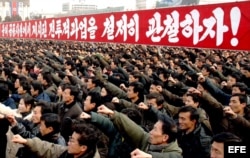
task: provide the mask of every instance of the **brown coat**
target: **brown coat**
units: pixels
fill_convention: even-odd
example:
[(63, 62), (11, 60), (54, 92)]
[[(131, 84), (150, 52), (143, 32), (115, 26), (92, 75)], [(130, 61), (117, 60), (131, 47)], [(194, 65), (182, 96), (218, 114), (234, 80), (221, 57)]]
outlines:
[(207, 102), (207, 104), (203, 104), (203, 107), (206, 111), (208, 113), (214, 134), (216, 134), (222, 132), (230, 132), (236, 135), (242, 139), (244, 141), (249, 141), (250, 139), (249, 132), (250, 134), (250, 110), (247, 108), (245, 108), (245, 115), (243, 116), (239, 116), (238, 114), (237, 118), (233, 119), (230, 118), (224, 114), (223, 110), (224, 106), (209, 94), (207, 93), (203, 93), (202, 95), (202, 99)]

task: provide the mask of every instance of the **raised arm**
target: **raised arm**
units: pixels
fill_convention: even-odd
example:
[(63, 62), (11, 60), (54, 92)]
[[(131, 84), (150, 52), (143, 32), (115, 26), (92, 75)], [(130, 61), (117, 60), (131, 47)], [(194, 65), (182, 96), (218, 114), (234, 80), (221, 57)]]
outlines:
[(22, 138), (20, 135), (14, 135), (12, 139), (13, 142), (16, 143), (22, 144), (26, 146), (27, 147), (39, 157), (48, 158), (52, 158), (52, 157), (56, 158), (60, 157), (61, 154), (67, 150), (67, 147), (55, 144), (40, 140), (39, 138), (27, 139)]

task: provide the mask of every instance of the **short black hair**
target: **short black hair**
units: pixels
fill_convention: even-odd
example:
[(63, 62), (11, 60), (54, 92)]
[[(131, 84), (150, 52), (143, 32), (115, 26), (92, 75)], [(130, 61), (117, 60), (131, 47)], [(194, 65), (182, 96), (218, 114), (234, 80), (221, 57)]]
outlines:
[(54, 113), (46, 113), (41, 116), (41, 121), (44, 121), (45, 126), (48, 128), (48, 127), (52, 127), (53, 129), (53, 133), (58, 133), (60, 132), (60, 128), (61, 124), (59, 115)]
[(142, 121), (142, 114), (140, 113), (141, 112), (133, 108), (126, 108), (122, 110), (121, 113), (125, 114), (127, 116), (138, 125), (141, 125)]
[(242, 82), (237, 82), (233, 85), (231, 86), (234, 87), (238, 87), (239, 88), (241, 92), (246, 92), (248, 88), (246, 84)]
[(158, 107), (159, 106), (163, 104), (165, 100), (164, 99), (163, 95), (162, 95), (158, 93), (151, 93), (147, 95), (146, 98), (147, 99), (156, 99), (156, 103)]
[(238, 94), (234, 94), (230, 97), (232, 98), (233, 97), (238, 97), (241, 104), (243, 103), (247, 103), (247, 96), (244, 94), (240, 94), (236, 93)]
[(31, 86), (29, 82), (27, 80), (25, 81), (20, 82), (20, 85), (23, 89), (24, 91), (25, 89), (26, 93), (30, 93)]
[(196, 120), (197, 123), (199, 119), (199, 114), (197, 109), (191, 106), (184, 106), (180, 108), (178, 112), (178, 116), (181, 112), (182, 113), (190, 112), (190, 120)]
[(93, 125), (85, 123), (78, 123), (74, 125), (73, 130), (76, 133), (80, 135), (79, 140), (78, 138), (78, 142), (80, 145), (84, 145), (87, 146), (87, 151), (85, 152), (92, 151), (96, 151), (96, 147), (98, 142), (98, 136), (96, 130), (96, 129)]
[(31, 88), (32, 86), (34, 90), (38, 90), (38, 94), (41, 94), (43, 91), (43, 84), (42, 86), (41, 82), (34, 80), (31, 82)]
[(237, 136), (229, 132), (221, 132), (223, 133), (219, 133), (215, 135), (214, 135), (211, 141), (211, 143), (215, 142), (222, 143), (227, 143), (238, 142), (242, 142), (242, 140)]
[(53, 80), (52, 75), (50, 71), (42, 71), (41, 74), (43, 78), (43, 80), (44, 80), (49, 84), (47, 85), (52, 85), (53, 84)]
[(144, 85), (140, 82), (134, 81), (136, 82), (132, 82), (128, 85), (131, 87), (133, 87), (134, 94), (135, 93), (139, 92), (138, 93), (139, 98), (143, 98), (144, 96)]
[(162, 124), (162, 132), (163, 134), (167, 134), (169, 137), (170, 138), (166, 141), (169, 143), (176, 141), (177, 135), (177, 126), (174, 120), (171, 118), (166, 114), (161, 114), (159, 115), (158, 116), (158, 121), (162, 122), (163, 126)]
[(0, 102), (2, 102), (6, 100), (8, 97), (9, 99), (9, 88), (8, 83), (4, 81), (0, 81)]
[(53, 111), (51, 107), (51, 106), (48, 105), (48, 103), (41, 101), (43, 102), (38, 102), (34, 104), (34, 107), (38, 107), (37, 106), (41, 107), (41, 113), (42, 115), (46, 113), (52, 113)]
[(76, 100), (78, 96), (80, 91), (78, 87), (76, 86), (74, 86), (70, 84), (67, 84), (63, 87), (62, 88), (63, 91), (67, 89), (71, 90), (70, 91), (70, 95), (73, 96), (74, 96), (74, 100)]
[(93, 77), (89, 77), (87, 78), (88, 80), (91, 79), (92, 83), (96, 85), (94, 86), (97, 87), (101, 85), (101, 83), (100, 79), (97, 79), (94, 75)]
[(230, 76), (236, 80), (236, 82), (240, 82), (242, 78), (242, 74), (241, 74), (238, 72), (233, 72), (227, 75)]
[(88, 96), (92, 97), (91, 98), (90, 102), (93, 103), (97, 104), (95, 105), (95, 109), (97, 112), (97, 109), (96, 108), (100, 106), (101, 102), (101, 96), (99, 92), (90, 91), (87, 95)]
[(154, 80), (151, 84), (152, 85), (164, 87), (164, 83), (163, 82), (158, 80)]
[(187, 93), (186, 97), (187, 96), (193, 97), (192, 98), (192, 100), (196, 103), (200, 103), (200, 98), (199, 94), (193, 93)]

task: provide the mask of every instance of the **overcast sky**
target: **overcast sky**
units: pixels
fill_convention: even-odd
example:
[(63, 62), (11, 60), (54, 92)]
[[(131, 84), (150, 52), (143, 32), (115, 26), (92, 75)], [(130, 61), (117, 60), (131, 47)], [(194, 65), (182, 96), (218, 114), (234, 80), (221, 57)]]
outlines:
[[(30, 0), (30, 11), (34, 11), (41, 12), (41, 11), (46, 12), (60, 12), (62, 9), (62, 4), (65, 2), (74, 1), (72, 0)], [(90, 4), (96, 4), (98, 8), (105, 8), (113, 6), (113, 7), (117, 6), (121, 6), (125, 5), (126, 6), (133, 5), (134, 2), (135, 4), (135, 0), (84, 0)]]
[[(73, 1), (80, 1), (78, 0), (30, 0), (30, 11), (33, 12), (42, 12), (57, 13), (61, 11), (62, 9), (62, 4), (66, 2)], [(97, 5), (98, 9), (103, 8), (111, 7), (124, 6), (129, 9), (134, 9), (130, 7), (136, 6), (135, 5), (135, 0), (83, 0), (81, 1), (85, 1), (89, 4), (93, 4)], [(225, 2), (240, 1), (242, 0), (200, 0), (201, 5), (202, 4), (212, 3)]]

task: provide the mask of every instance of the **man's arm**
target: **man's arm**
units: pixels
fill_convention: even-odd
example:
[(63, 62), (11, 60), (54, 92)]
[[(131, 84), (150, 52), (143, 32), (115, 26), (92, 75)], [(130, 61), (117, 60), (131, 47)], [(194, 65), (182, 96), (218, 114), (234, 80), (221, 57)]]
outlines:
[(98, 106), (98, 112), (101, 113), (109, 115), (113, 121), (113, 122), (117, 128), (120, 132), (125, 134), (132, 142), (135, 146), (136, 147), (140, 148), (145, 150), (147, 143), (148, 145), (149, 134), (146, 132), (138, 125), (130, 119), (125, 115), (121, 113), (114, 111), (113, 111), (109, 109), (103, 105), (102, 104), (99, 108)]
[(60, 157), (61, 154), (67, 150), (67, 147), (51, 143), (45, 141), (41, 141), (39, 138), (27, 139), (22, 138), (20, 135), (15, 135), (12, 140), (15, 144), (16, 143), (22, 144), (26, 146), (39, 157), (48, 158), (57, 157), (55, 158)]

